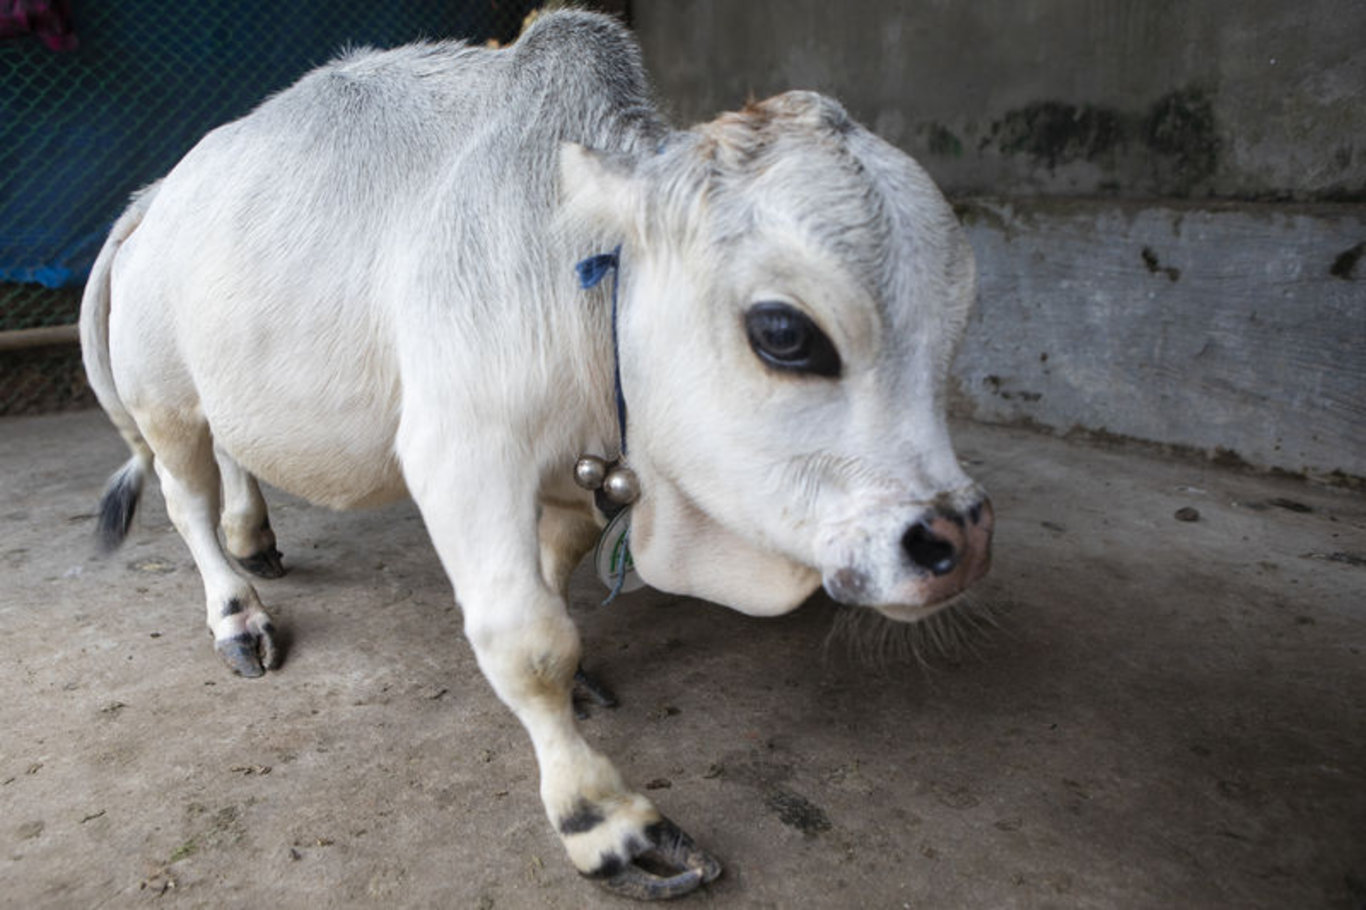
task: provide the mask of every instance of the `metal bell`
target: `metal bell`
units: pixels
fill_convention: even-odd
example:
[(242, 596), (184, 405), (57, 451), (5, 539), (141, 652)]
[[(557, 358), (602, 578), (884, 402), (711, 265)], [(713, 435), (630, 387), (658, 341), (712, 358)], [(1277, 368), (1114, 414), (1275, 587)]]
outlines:
[(603, 482), (602, 487), (605, 494), (612, 502), (622, 505), (631, 504), (640, 494), (640, 486), (638, 478), (630, 468), (625, 466), (616, 466), (608, 473)]
[(581, 487), (588, 490), (596, 490), (602, 487), (607, 474), (607, 466), (605, 460), (599, 456), (588, 455), (580, 457), (576, 464), (574, 470), (575, 481)]

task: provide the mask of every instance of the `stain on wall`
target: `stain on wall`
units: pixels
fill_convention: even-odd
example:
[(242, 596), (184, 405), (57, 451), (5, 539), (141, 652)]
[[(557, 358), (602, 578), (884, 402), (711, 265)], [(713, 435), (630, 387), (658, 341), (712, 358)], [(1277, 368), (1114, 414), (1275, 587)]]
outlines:
[(1140, 144), (1153, 152), (1155, 167), (1167, 169), (1161, 181), (1168, 185), (1173, 195), (1189, 195), (1194, 189), (1207, 183), (1216, 174), (1221, 144), (1216, 124), (1213, 105), (1208, 94), (1200, 88), (1187, 87), (1161, 97), (1149, 110), (1141, 125)]
[[(976, 150), (979, 155), (1025, 158), (1031, 167), (1054, 173), (1060, 167), (1076, 163), (1087, 163), (1106, 172), (1109, 178), (1096, 184), (1099, 192), (1115, 194), (1124, 191), (1127, 173), (1129, 183), (1162, 188), (1162, 195), (1180, 198), (1213, 193), (1211, 182), (1218, 170), (1221, 145), (1214, 109), (1207, 92), (1199, 87), (1187, 87), (1165, 94), (1147, 108), (1131, 110), (1059, 101), (1032, 102), (993, 121)], [(943, 134), (953, 135), (943, 124), (933, 124), (925, 150), (928, 159), (945, 156), (945, 142), (935, 140)]]
[(1337, 255), (1330, 269), (1331, 276), (1344, 280), (1353, 280), (1358, 277), (1357, 272), (1360, 261), (1366, 253), (1366, 242), (1361, 242)]
[(1140, 257), (1145, 266), (1150, 273), (1164, 276), (1173, 282), (1179, 281), (1181, 274), (1180, 268), (1172, 266), (1163, 266), (1156, 252), (1149, 246), (1144, 245), (1140, 252)]
[(1109, 154), (1123, 139), (1123, 118), (1118, 112), (1090, 105), (1077, 105), (1056, 101), (1039, 101), (1010, 112), (992, 125), (989, 137), (981, 142), (980, 149), (994, 148), (1002, 154), (1028, 156), (1036, 163), (1052, 170), (1063, 164), (1075, 161), (1095, 161)]

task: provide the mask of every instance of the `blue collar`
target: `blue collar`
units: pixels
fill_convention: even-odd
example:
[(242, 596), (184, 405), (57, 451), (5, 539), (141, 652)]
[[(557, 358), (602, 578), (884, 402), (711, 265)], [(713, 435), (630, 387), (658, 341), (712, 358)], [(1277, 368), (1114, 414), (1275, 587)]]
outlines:
[(621, 378), (618, 336), (618, 294), (621, 245), (618, 245), (612, 252), (595, 255), (580, 261), (576, 266), (581, 289), (591, 289), (599, 285), (609, 272), (614, 273), (611, 294), (611, 329), (614, 366), (614, 393), (620, 437), (620, 456), (625, 459), (627, 452), (627, 436), (626, 431), (627, 417)]
[[(627, 422), (626, 407), (622, 388), (618, 336), (618, 299), (621, 245), (618, 245), (612, 252), (595, 255), (578, 262), (576, 268), (581, 288), (590, 289), (600, 284), (609, 272), (614, 273), (611, 294), (611, 331), (614, 368), (614, 393), (620, 439), (620, 460), (624, 462), (627, 451)], [(623, 589), (628, 574), (629, 552), (629, 523), (621, 531), (619, 542), (611, 544), (613, 550), (620, 546), (619, 568), (611, 578), (603, 578), (609, 583), (610, 593), (601, 604), (606, 605), (614, 600)], [(611, 520), (627, 508), (610, 501), (601, 488), (595, 491), (595, 504)], [(609, 521), (604, 537), (597, 546), (601, 547), (616, 525), (615, 521)], [(620, 516), (624, 522), (630, 520), (625, 516)]]

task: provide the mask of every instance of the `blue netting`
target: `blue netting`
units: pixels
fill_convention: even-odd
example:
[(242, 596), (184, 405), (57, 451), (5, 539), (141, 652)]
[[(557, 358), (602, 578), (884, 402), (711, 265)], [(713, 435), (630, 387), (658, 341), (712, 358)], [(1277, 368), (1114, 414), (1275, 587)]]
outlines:
[(389, 46), (424, 37), (510, 40), (535, 0), (398, 0), (304, 4), (243, 0), (197, 0), (193, 3), (169, 3), (160, 0), (73, 3), (74, 50), (55, 52), (31, 35), (0, 40), (0, 282), (36, 283), (51, 289), (82, 284), (111, 222), (123, 208), (131, 191), (163, 175), (208, 129), (246, 113), (267, 94), (284, 87), (349, 44)]

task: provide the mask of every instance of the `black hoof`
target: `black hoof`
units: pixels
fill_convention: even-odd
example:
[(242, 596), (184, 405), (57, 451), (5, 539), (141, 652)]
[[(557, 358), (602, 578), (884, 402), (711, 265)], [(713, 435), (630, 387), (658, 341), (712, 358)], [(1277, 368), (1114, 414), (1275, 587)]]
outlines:
[(572, 699), (576, 717), (581, 720), (587, 719), (590, 715), (588, 708), (589, 704), (604, 708), (618, 708), (619, 702), (614, 693), (597, 678), (586, 673), (581, 666), (575, 672)]
[(278, 669), (283, 659), (283, 649), (280, 637), (272, 625), (267, 623), (258, 636), (247, 631), (231, 638), (215, 642), (215, 650), (234, 673), (246, 678), (256, 678), (264, 675), (265, 671)]
[(639, 900), (664, 900), (683, 896), (718, 878), (722, 872), (722, 866), (716, 859), (698, 848), (691, 838), (666, 817), (645, 829), (651, 845), (623, 866), (619, 865), (597, 876), (604, 888), (618, 895)]
[(255, 554), (236, 560), (247, 571), (259, 577), (271, 579), (283, 577), (287, 571), (282, 562), (282, 554), (275, 547), (271, 546)]

